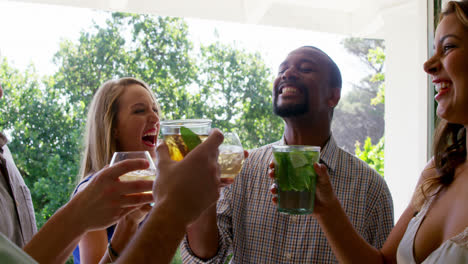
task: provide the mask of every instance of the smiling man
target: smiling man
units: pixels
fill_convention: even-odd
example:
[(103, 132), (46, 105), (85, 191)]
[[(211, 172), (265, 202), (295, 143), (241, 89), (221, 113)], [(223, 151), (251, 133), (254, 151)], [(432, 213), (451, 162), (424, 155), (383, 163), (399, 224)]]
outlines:
[(280, 214), (271, 200), (269, 189), (273, 182), (268, 176), (268, 167), (272, 160), (272, 144), (321, 146), (321, 163), (326, 165), (336, 193), (353, 226), (371, 244), (380, 249), (393, 226), (393, 207), (391, 195), (385, 182), (378, 173), (356, 157), (346, 152), (337, 146), (331, 132), (331, 126), (334, 108), (339, 102), (342, 82), (340, 71), (331, 58), (318, 48), (306, 46), (292, 51), (280, 66), (273, 88), (273, 109), (275, 114), (283, 118), (285, 125), (284, 135), (280, 141), (251, 151), (240, 174), (233, 184), (224, 188), (216, 208), (210, 208), (193, 224), (187, 229), (187, 236), (182, 248), (184, 262), (213, 263), (223, 263), (226, 257), (232, 252), (233, 256), (231, 263), (336, 263), (337, 261), (328, 243), (315, 218), (311, 215), (296, 216)]

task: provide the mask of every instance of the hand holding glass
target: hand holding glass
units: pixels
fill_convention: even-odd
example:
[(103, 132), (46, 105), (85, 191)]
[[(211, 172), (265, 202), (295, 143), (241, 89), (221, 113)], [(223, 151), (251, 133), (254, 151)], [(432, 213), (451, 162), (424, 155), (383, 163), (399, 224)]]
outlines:
[(241, 169), (244, 161), (244, 151), (242, 145), (238, 136), (235, 132), (224, 133), (224, 139), (223, 143), (219, 147), (219, 153), (218, 162), (220, 166), (221, 170), (221, 178), (228, 178), (233, 179), (237, 176)]
[(312, 146), (277, 145), (272, 145), (275, 165), (275, 181), (278, 188), (278, 211), (283, 213), (292, 214), (309, 214), (313, 213), (315, 194), (316, 178), (317, 176), (313, 164), (319, 161), (320, 153), (320, 147)]
[(115, 152), (111, 160), (110, 165), (111, 166), (120, 161), (128, 159), (146, 159), (149, 163), (149, 167), (144, 170), (137, 170), (129, 172), (119, 177), (120, 181), (132, 181), (143, 180), (154, 181), (156, 177), (156, 168), (150, 155), (148, 151), (133, 151), (129, 152)]

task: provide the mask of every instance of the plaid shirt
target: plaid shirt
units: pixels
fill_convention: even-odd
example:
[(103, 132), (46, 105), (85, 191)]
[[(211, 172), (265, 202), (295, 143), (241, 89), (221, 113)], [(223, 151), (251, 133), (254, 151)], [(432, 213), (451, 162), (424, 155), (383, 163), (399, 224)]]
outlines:
[[(184, 263), (223, 263), (229, 254), (233, 253), (232, 263), (336, 263), (337, 261), (325, 236), (317, 222), (313, 217), (306, 215), (299, 215), (295, 216), (278, 213), (276, 207), (271, 200), (270, 187), (273, 182), (268, 176), (268, 166), (272, 159), (272, 149), (270, 144), (250, 152), (249, 157), (245, 162), (242, 170), (233, 184), (223, 189), (217, 205), (217, 218), (220, 236), (218, 253), (215, 257), (204, 262), (196, 257), (191, 251), (186, 238), (182, 245), (182, 256)], [(336, 194), (352, 224), (359, 234), (374, 247), (381, 248), (393, 226), (393, 205), (391, 195), (385, 182), (381, 176), (361, 160), (339, 148), (331, 136), (330, 139), (321, 152), (321, 162), (326, 165)], [(282, 140), (273, 144), (284, 144)]]

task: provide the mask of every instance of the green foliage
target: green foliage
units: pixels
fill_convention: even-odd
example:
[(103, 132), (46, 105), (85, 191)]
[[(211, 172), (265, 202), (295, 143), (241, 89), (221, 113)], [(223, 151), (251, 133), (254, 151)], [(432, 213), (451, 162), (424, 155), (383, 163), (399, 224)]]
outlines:
[(371, 167), (375, 169), (383, 178), (384, 174), (384, 149), (385, 145), (384, 141), (384, 137), (381, 138), (377, 144), (373, 145), (369, 136), (365, 141), (363, 148), (361, 150), (361, 144), (358, 142), (356, 142), (355, 147), (355, 155), (365, 162)]
[(368, 39), (358, 38), (350, 37), (352, 38), (347, 38), (342, 41), (342, 44), (346, 50), (350, 53), (355, 55), (361, 62), (374, 72), (381, 72), (384, 64), (380, 64), (372, 63), (369, 59), (369, 50), (375, 50), (379, 49), (384, 50), (385, 48), (384, 44), (384, 40), (378, 39)]
[[(384, 136), (382, 136), (378, 143), (372, 146), (371, 138), (369, 137), (365, 140), (364, 146), (362, 150), (360, 148), (360, 143), (356, 142), (355, 154), (364, 161), (377, 171), (380, 175), (384, 176)], [(371, 99), (371, 105), (375, 106), (376, 105), (385, 103), (385, 86), (384, 82), (385, 78), (385, 74), (382, 72), (377, 72), (371, 77), (370, 81), (374, 83), (379, 83), (377, 96)], [(381, 47), (377, 47), (376, 49), (369, 49), (368, 55), (367, 55), (369, 62), (377, 67), (383, 67), (385, 60), (385, 53)]]
[[(371, 104), (374, 105), (380, 104), (384, 104), (385, 100), (385, 74), (382, 72), (377, 72), (371, 77), (370, 81), (374, 83), (379, 83), (377, 95), (372, 99), (371, 100)], [(369, 49), (367, 56), (369, 62), (376, 67), (383, 68), (383, 65), (385, 61), (385, 55), (384, 50), (380, 47), (375, 48), (377, 49)]]
[[(335, 112), (333, 127), (333, 131), (339, 145), (343, 146), (347, 150), (351, 152), (354, 150), (355, 154), (375, 169), (383, 176), (384, 170), (384, 138), (383, 134), (385, 125), (384, 121), (385, 87), (385, 75), (383, 71), (385, 61), (384, 44), (383, 40), (351, 38), (347, 38), (342, 43), (346, 50), (356, 56), (370, 70), (370, 74), (361, 80), (360, 84), (354, 86), (352, 91), (346, 94), (341, 101)], [(365, 144), (361, 150), (361, 141)], [(354, 146), (350, 145), (352, 142), (356, 142)]]
[(235, 130), (238, 134), (245, 149), (249, 149), (273, 142), (279, 139), (283, 130), (283, 121), (272, 113), (272, 101), (271, 90), (273, 77), (258, 53), (252, 54), (236, 48), (216, 42), (210, 45), (201, 47), (199, 76), (198, 83), (199, 89), (196, 94), (197, 101), (207, 102), (196, 112), (203, 112), (205, 116), (214, 120), (213, 126), (225, 131)]
[(59, 70), (52, 76), (40, 78), (32, 66), (23, 72), (14, 69), (5, 60), (1, 61), (0, 77), (6, 94), (0, 102), (0, 129), (6, 132), (10, 139), (9, 147), (14, 155), (15, 161), (31, 191), (39, 228), (61, 206), (68, 201), (76, 183), (82, 149), (82, 140), (87, 108), (95, 92), (104, 81), (125, 76), (134, 76), (148, 83), (159, 99), (164, 119), (191, 118), (210, 118), (214, 120), (213, 125), (224, 131), (237, 130), (245, 149), (256, 147), (279, 139), (282, 132), (282, 120), (273, 116), (271, 108), (271, 74), (259, 54), (250, 53), (232, 46), (218, 43), (202, 46), (196, 51), (188, 38), (188, 27), (184, 19), (120, 13), (106, 13), (107, 19), (104, 25), (94, 24), (91, 28), (81, 31), (78, 41), (63, 40), (53, 59)]
[(10, 67), (6, 60), (2, 60), (0, 76), (3, 81), (4, 99), (0, 100), (0, 118), (1, 130), (9, 132), (10, 143), (9, 145), (17, 165), (21, 172), (27, 185), (31, 188), (33, 201), (36, 211), (36, 219), (40, 227), (60, 206), (66, 203), (73, 188), (79, 158), (79, 154), (76, 150), (79, 145), (79, 126), (73, 122), (73, 117), (76, 113), (61, 100), (61, 94), (50, 87), (51, 80), (39, 80), (32, 66), (22, 73)]
[[(107, 80), (121, 77), (130, 76), (144, 80), (154, 89), (163, 107), (167, 107), (172, 110), (166, 112), (166, 117), (183, 116), (181, 105), (187, 104), (191, 99), (185, 87), (193, 82), (196, 76), (196, 69), (194, 61), (188, 54), (193, 46), (187, 38), (187, 24), (181, 18), (168, 18), (118, 13), (113, 13), (106, 21), (106, 26), (94, 25), (91, 31), (82, 32), (78, 44), (67, 41), (62, 42), (60, 49), (54, 57), (54, 62), (59, 66), (59, 70), (55, 75), (56, 83), (53, 87), (68, 96), (68, 102), (74, 105), (88, 105), (98, 87)], [(83, 113), (81, 122), (85, 122)]]
[[(384, 44), (383, 40), (372, 39), (346, 38), (342, 43), (346, 50), (357, 57), (362, 62), (362, 66), (366, 66), (369, 71), (369, 75), (362, 79), (359, 84), (354, 84), (352, 90), (343, 95), (335, 111), (332, 127), (333, 134), (339, 145), (349, 152), (353, 153), (355, 148), (354, 141), (364, 142), (369, 136), (374, 144), (383, 136), (385, 127), (384, 116), (384, 109), (385, 107), (383, 99), (384, 79), (384, 71), (383, 73), (385, 55), (384, 52)], [(378, 100), (380, 104), (372, 104)]]

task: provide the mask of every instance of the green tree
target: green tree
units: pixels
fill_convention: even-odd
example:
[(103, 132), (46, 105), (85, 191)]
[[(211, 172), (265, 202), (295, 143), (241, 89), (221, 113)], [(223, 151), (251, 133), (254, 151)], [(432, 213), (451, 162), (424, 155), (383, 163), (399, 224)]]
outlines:
[(251, 54), (243, 50), (216, 42), (210, 45), (201, 47), (199, 78), (198, 82), (199, 90), (196, 94), (198, 99), (207, 103), (199, 111), (204, 111), (207, 117), (214, 120), (213, 125), (224, 130), (233, 130), (238, 133), (245, 148), (254, 148), (278, 140), (283, 130), (283, 123), (281, 119), (273, 114), (271, 93), (273, 77), (258, 53)]
[(166, 118), (183, 117), (185, 108), (180, 106), (190, 103), (190, 96), (185, 88), (193, 82), (196, 76), (196, 69), (194, 61), (189, 55), (192, 48), (191, 42), (187, 39), (188, 27), (184, 20), (177, 18), (156, 17), (121, 13), (113, 13), (106, 21), (104, 26), (94, 25), (91, 30), (82, 32), (78, 43), (64, 41), (54, 58), (54, 62), (61, 67), (55, 75), (56, 82), (54, 86), (68, 96), (68, 102), (75, 105), (88, 105), (98, 87), (105, 81), (110, 79), (127, 76), (131, 76), (142, 79), (152, 87), (158, 96), (162, 106), (171, 109), (171, 111), (163, 111)]
[(9, 145), (17, 165), (25, 180), (26, 184), (30, 187), (36, 213), (36, 217), (39, 227), (62, 205), (68, 201), (70, 193), (74, 185), (79, 155), (75, 150), (79, 143), (79, 125), (74, 122), (73, 118), (76, 112), (61, 100), (61, 94), (57, 91), (50, 88), (50, 79), (40, 80), (32, 66), (23, 73), (9, 66), (7, 61), (3, 60), (1, 64), (0, 77), (3, 81), (2, 85), (5, 91), (4, 99), (0, 103), (0, 122), (2, 130), (9, 132), (11, 141)]
[(11, 149), (16, 155), (17, 164), (31, 189), (39, 227), (62, 205), (67, 201), (74, 187), (79, 164), (83, 129), (85, 123), (87, 107), (98, 86), (108, 79), (126, 76), (133, 76), (145, 80), (159, 97), (165, 119), (207, 117), (214, 119), (214, 126), (226, 130), (238, 130), (245, 148), (256, 147), (279, 139), (282, 129), (282, 122), (271, 113), (271, 75), (260, 55), (218, 43), (202, 45), (198, 52), (194, 50), (193, 45), (188, 39), (188, 27), (183, 19), (119, 13), (106, 14), (107, 19), (104, 25), (95, 24), (90, 28), (81, 32), (78, 41), (63, 40), (53, 59), (59, 70), (50, 77), (38, 77), (33, 67), (23, 72), (13, 69), (4, 59), (1, 72), (6, 95), (2, 103), (2, 116), (0, 120), (3, 130), (11, 132)]
[[(370, 80), (372, 82), (378, 84), (378, 91), (376, 97), (375, 97), (371, 100), (371, 104), (373, 105), (384, 104), (385, 102), (385, 74), (381, 71), (379, 71), (372, 76)], [(380, 47), (378, 47), (374, 49), (369, 49), (368, 57), (369, 63), (370, 61), (372, 65), (378, 65), (382, 67), (385, 61), (385, 55), (384, 50)]]
[(332, 127), (333, 132), (338, 144), (351, 153), (354, 151), (356, 142), (364, 142), (368, 136), (375, 145), (383, 135), (385, 127), (384, 116), (384, 103), (378, 104), (372, 104), (373, 99), (378, 95), (380, 90), (383, 90), (383, 81), (384, 58), (380, 57), (384, 50), (384, 44), (382, 40), (353, 38), (347, 38), (342, 43), (346, 50), (357, 57), (362, 62), (361, 67), (365, 67), (369, 71), (369, 75), (362, 79), (359, 84), (354, 84), (352, 90), (345, 94), (343, 96), (335, 111)]
[(371, 141), (370, 137), (367, 137), (364, 144), (361, 150), (361, 143), (356, 142), (355, 149), (355, 155), (359, 158), (365, 162), (371, 167), (377, 171), (383, 178), (384, 174), (384, 148), (385, 146), (384, 141), (384, 137), (381, 138), (377, 144), (373, 145)]
[[(362, 151), (361, 148), (361, 144), (358, 142), (356, 142), (355, 147), (355, 154), (364, 161), (377, 171), (380, 175), (384, 176), (384, 150), (385, 146), (384, 139), (383, 135), (377, 144), (373, 145), (370, 136), (366, 138)], [(374, 105), (384, 104), (385, 100), (385, 87), (384, 83), (385, 77), (384, 73), (378, 72), (371, 77), (370, 81), (379, 84), (378, 89), (377, 95), (371, 99), (371, 104)], [(385, 59), (385, 55), (383, 49), (379, 47), (375, 49), (369, 49), (368, 55), (368, 59), (372, 64), (379, 65), (383, 65)]]
[(82, 148), (82, 140), (87, 108), (95, 92), (104, 81), (118, 77), (133, 76), (146, 81), (157, 95), (165, 119), (208, 117), (214, 120), (213, 126), (225, 130), (234, 130), (238, 132), (246, 149), (252, 148), (278, 140), (281, 135), (283, 122), (272, 114), (271, 89), (273, 78), (260, 55), (217, 42), (209, 45), (202, 45), (198, 51), (188, 39), (188, 27), (184, 19), (120, 13), (103, 13), (107, 18), (103, 25), (94, 24), (91, 28), (81, 31), (78, 41), (63, 40), (53, 60), (59, 70), (51, 76), (39, 77), (32, 66), (23, 72), (11, 67), (6, 60), (1, 61), (0, 77), (5, 91), (4, 99), (0, 101), (0, 128), (9, 135), (11, 149), (18, 167), (31, 191), (39, 228), (62, 205), (68, 201), (76, 183)]

